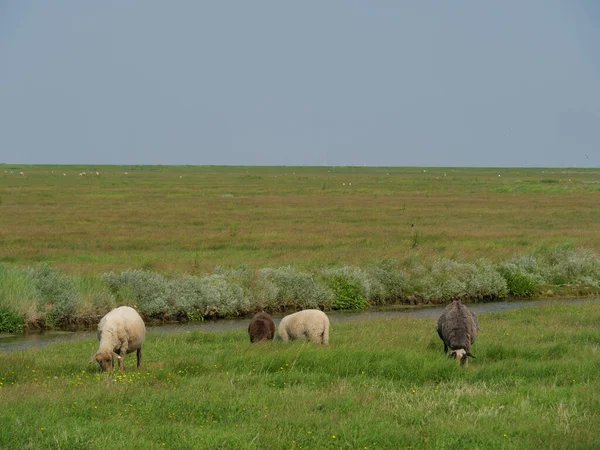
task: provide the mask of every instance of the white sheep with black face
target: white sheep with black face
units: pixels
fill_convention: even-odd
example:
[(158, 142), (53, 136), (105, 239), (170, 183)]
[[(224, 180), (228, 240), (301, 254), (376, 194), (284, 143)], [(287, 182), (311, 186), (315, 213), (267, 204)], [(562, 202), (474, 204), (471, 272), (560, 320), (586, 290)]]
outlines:
[(285, 341), (301, 338), (306, 338), (312, 342), (319, 343), (327, 345), (329, 340), (329, 320), (326, 314), (320, 310), (312, 309), (304, 310), (285, 316), (281, 321), (277, 329), (278, 339)]
[(443, 311), (436, 324), (436, 330), (444, 344), (444, 352), (447, 353), (450, 348), (449, 358), (454, 358), (459, 361), (461, 365), (468, 366), (468, 357), (476, 358), (470, 352), (471, 345), (474, 343), (478, 333), (479, 325), (477, 317), (464, 305), (460, 301), (456, 300), (447, 306)]
[(142, 347), (145, 337), (146, 330), (144, 322), (135, 309), (127, 306), (122, 306), (112, 310), (101, 319), (98, 325), (97, 335), (99, 342), (99, 346), (98, 351), (91, 357), (90, 362), (96, 361), (99, 363), (101, 370), (112, 370), (114, 365), (114, 358), (117, 358), (119, 363), (119, 370), (124, 370), (124, 356), (136, 350), (137, 354), (137, 367), (140, 367), (142, 356)]

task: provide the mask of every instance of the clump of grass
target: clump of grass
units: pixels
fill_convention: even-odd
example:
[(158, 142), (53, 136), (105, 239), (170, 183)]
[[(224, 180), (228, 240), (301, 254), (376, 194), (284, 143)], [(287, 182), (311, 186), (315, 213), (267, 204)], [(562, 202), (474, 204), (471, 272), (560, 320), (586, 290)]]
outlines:
[(73, 278), (75, 288), (79, 294), (80, 300), (77, 305), (74, 315), (78, 323), (82, 325), (90, 325), (94, 323), (104, 314), (117, 306), (117, 304), (115, 296), (101, 277), (88, 274)]
[(7, 333), (20, 333), (23, 329), (24, 323), (24, 319), (16, 310), (9, 308), (5, 306), (0, 306), (0, 333), (4, 332)]
[(0, 315), (4, 317), (0, 321), (0, 332), (19, 332), (27, 321), (28, 316), (27, 312), (30, 310), (36, 311), (36, 307), (35, 292), (32, 286), (28, 281), (26, 272), (24, 270), (4, 264), (0, 264), (0, 305)]
[(410, 247), (413, 249), (417, 248), (422, 242), (423, 241), (423, 237), (421, 232), (419, 231), (414, 231), (411, 238), (411, 243)]

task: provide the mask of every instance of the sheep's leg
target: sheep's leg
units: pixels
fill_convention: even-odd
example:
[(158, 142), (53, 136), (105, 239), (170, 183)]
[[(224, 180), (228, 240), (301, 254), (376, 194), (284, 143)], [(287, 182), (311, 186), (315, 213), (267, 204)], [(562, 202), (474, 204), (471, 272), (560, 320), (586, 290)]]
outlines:
[(124, 360), (125, 356), (127, 353), (127, 346), (122, 346), (119, 350), (119, 356), (120, 354), (119, 363), (119, 371), (123, 371), (124, 369)]
[(142, 350), (143, 349), (139, 348), (136, 353), (137, 357), (137, 367), (139, 368), (141, 366), (142, 356)]
[(444, 343), (444, 353), (447, 353), (448, 351), (448, 347), (446, 343)]

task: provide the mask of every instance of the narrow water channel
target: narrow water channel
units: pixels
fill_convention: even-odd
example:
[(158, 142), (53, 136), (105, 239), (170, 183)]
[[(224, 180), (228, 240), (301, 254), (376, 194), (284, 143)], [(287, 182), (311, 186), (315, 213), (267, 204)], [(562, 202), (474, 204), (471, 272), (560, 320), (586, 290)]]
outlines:
[[(41, 347), (49, 344), (77, 339), (86, 339), (95, 338), (95, 331), (76, 332), (58, 331), (23, 334), (0, 334), (0, 353)], [(437, 319), (445, 305), (421, 306), (396, 305), (379, 309), (372, 309), (360, 312), (328, 312), (327, 315), (332, 323), (380, 318), (389, 318), (399, 316), (405, 316)], [(201, 322), (180, 323), (148, 327), (148, 333), (169, 333), (199, 331), (210, 332), (227, 330), (244, 329), (248, 326), (249, 318), (229, 319), (209, 320)], [(469, 304), (469, 308), (478, 315), (490, 312), (496, 312), (555, 303), (568, 304), (589, 301), (598, 301), (600, 298), (541, 300), (511, 301)], [(276, 325), (280, 321), (283, 315), (273, 315)]]

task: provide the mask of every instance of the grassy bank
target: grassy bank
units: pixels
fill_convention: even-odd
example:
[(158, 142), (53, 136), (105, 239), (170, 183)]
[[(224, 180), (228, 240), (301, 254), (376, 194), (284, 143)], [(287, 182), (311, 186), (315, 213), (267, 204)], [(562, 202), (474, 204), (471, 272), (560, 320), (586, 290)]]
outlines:
[(325, 266), (366, 266), (375, 261), (404, 258), (411, 255), (419, 259), (443, 258), (473, 262), (483, 257), (497, 263), (518, 254), (529, 254), (541, 246), (552, 247), (565, 244), (600, 251), (598, 194), (600, 190), (600, 171), (592, 169), (537, 169), (350, 167), (42, 166), (0, 165), (0, 262), (29, 266), (48, 261), (66, 273), (96, 274), (131, 269), (198, 274), (211, 273), (216, 266), (234, 267), (241, 263), (254, 270), (291, 265), (311, 273)]
[(600, 294), (600, 257), (592, 251), (567, 247), (556, 247), (518, 256), (498, 263), (480, 259), (472, 263), (441, 258), (425, 261), (410, 257), (401, 261), (389, 260), (363, 267), (324, 267), (314, 272), (305, 272), (291, 266), (253, 270), (246, 267), (218, 268), (211, 274), (197, 275), (171, 273), (166, 274), (145, 270), (129, 270), (118, 273), (111, 271), (100, 276), (66, 274), (46, 264), (26, 268), (0, 263), (0, 332), (18, 332), (25, 329), (76, 328), (95, 326), (99, 318), (118, 305), (134, 306), (147, 321), (185, 321), (209, 318), (244, 316), (260, 310), (275, 312), (312, 308), (327, 310), (350, 310), (382, 305), (403, 303), (414, 304), (445, 303), (457, 298), (469, 303), (533, 296), (587, 296)]
[(441, 342), (433, 329), (434, 319), (401, 318), (336, 324), (331, 330), (331, 343), (327, 348), (299, 342), (250, 345), (245, 331), (205, 333), (150, 334), (147, 339), (142, 370), (135, 370), (135, 356), (128, 355), (125, 373), (102, 374), (88, 360), (98, 345), (91, 339), (2, 355), (0, 367), (0, 448), (21, 449), (130, 448), (133, 442), (139, 448), (155, 449), (172, 448), (312, 448), (596, 448), (600, 445), (599, 344), (600, 302), (557, 305), (480, 315), (481, 334), (472, 350), (476, 357), (465, 370), (443, 356)]

